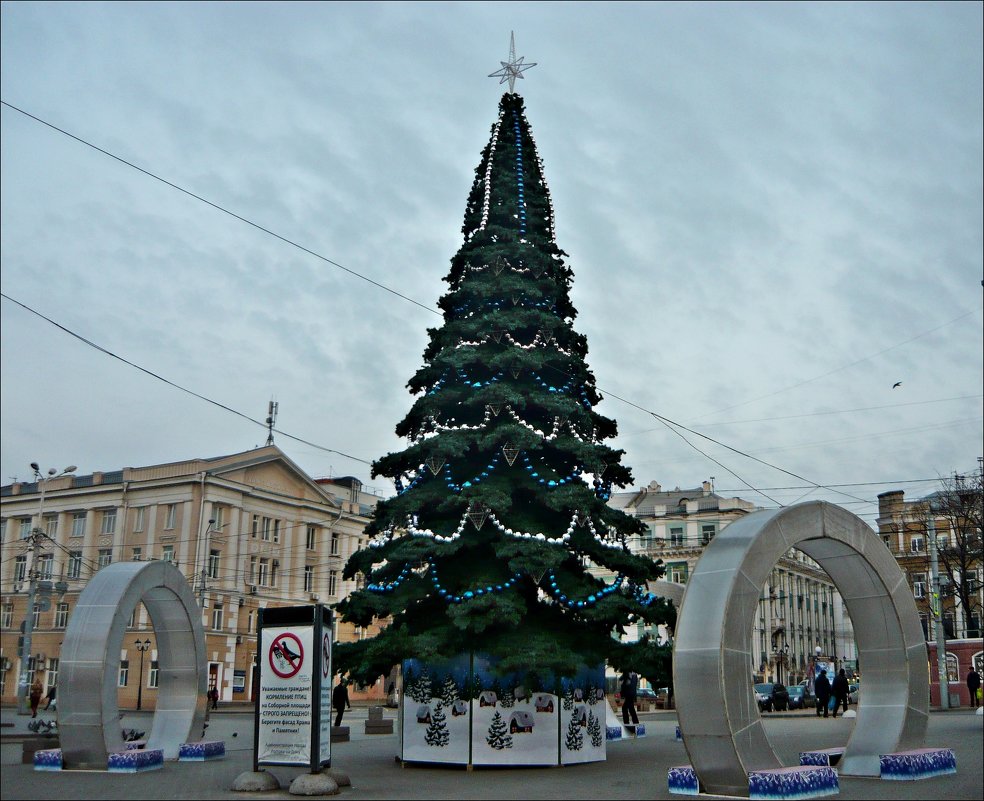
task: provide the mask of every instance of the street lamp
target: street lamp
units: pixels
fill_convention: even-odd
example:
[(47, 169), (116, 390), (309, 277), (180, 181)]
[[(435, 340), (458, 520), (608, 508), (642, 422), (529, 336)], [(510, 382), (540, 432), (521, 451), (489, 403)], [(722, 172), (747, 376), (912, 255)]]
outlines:
[(39, 490), (39, 502), (38, 525), (33, 528), (28, 539), (27, 550), (31, 555), (28, 576), (28, 594), (24, 621), (22, 625), (23, 635), (19, 652), (21, 660), (17, 691), (18, 697), (18, 715), (26, 715), (30, 713), (28, 702), (29, 698), (29, 669), (34, 621), (34, 610), (37, 588), (40, 572), (37, 568), (37, 554), (46, 535), (42, 528), (44, 496), (47, 482), (56, 478), (73, 472), (78, 468), (74, 465), (67, 467), (59, 473), (55, 468), (49, 469), (47, 477), (42, 476), (37, 462), (32, 462), (30, 466)]
[(142, 703), (142, 689), (143, 675), (144, 653), (150, 649), (151, 643), (150, 639), (146, 639), (142, 642), (138, 639), (134, 645), (140, 654), (140, 665), (138, 679), (138, 692), (136, 709), (141, 711)]

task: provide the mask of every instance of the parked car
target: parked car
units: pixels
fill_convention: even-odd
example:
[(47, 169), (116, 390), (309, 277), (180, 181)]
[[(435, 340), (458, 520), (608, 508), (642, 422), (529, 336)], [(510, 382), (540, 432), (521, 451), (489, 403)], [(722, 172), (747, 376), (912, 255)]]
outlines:
[(652, 704), (655, 706), (657, 698), (656, 692), (650, 688), (640, 688), (637, 689), (637, 695), (636, 704)]
[(848, 699), (849, 703), (854, 705), (858, 704), (860, 688), (860, 685), (856, 683), (850, 683), (849, 688)]
[(803, 709), (816, 706), (816, 695), (803, 684), (788, 687), (788, 707), (790, 710), (797, 709)]
[(789, 705), (789, 693), (785, 685), (778, 683), (767, 683), (754, 685), (755, 695), (760, 711), (785, 711)]
[(671, 697), (669, 687), (664, 687), (657, 690), (656, 707), (660, 709), (670, 709), (674, 707), (674, 703)]

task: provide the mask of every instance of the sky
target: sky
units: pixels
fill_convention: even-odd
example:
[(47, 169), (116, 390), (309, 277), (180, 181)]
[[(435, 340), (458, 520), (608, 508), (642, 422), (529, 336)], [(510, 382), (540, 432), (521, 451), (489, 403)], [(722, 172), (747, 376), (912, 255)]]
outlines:
[(712, 478), (716, 491), (768, 507), (818, 499), (835, 502), (874, 523), (877, 493), (897, 489), (920, 498), (953, 472), (973, 472), (984, 449), (982, 66), (982, 3), (54, 3), (5, 2), (0, 5), (0, 183), (0, 483), (32, 479), (31, 464), (86, 473), (225, 455), (265, 444), (268, 403), (278, 402), (275, 443), (312, 477), (354, 475), (385, 497), (394, 490), (386, 478), (371, 476), (371, 461), (406, 446), (393, 431), (413, 403), (405, 385), (419, 367), (452, 256), (459, 249), (466, 198), (505, 87), (489, 76), (508, 58), (510, 32), (529, 69), (518, 82), (552, 194), (558, 243), (574, 272), (575, 328), (589, 339), (588, 363), (606, 400), (597, 409), (615, 420), (635, 486), (692, 487)]

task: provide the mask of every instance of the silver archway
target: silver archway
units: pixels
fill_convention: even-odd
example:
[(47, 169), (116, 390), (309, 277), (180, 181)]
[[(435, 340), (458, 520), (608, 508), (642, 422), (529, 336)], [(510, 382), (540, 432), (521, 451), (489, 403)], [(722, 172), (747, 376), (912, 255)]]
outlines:
[(879, 776), (879, 755), (922, 745), (928, 720), (929, 694), (926, 648), (913, 596), (897, 563), (885, 545), (863, 521), (840, 507), (822, 502), (813, 502), (753, 514), (729, 525), (706, 547), (690, 579), (677, 623), (674, 651), (674, 683), (678, 717), (686, 750), (704, 791), (714, 794), (748, 796), (748, 771), (782, 767), (766, 735), (753, 694), (751, 675), (751, 632), (763, 585), (782, 555), (794, 546), (812, 558), (827, 572), (848, 606), (865, 675), (865, 694), (853, 732), (838, 769), (844, 775)]
[(117, 698), (118, 666), (127, 623), (140, 601), (146, 607), (157, 638), (159, 673), (158, 699), (146, 748), (162, 748), (166, 759), (177, 758), (180, 744), (200, 737), (205, 719), (206, 662), (205, 643), (200, 610), (184, 576), (168, 561), (120, 562), (101, 569), (83, 590), (67, 627), (61, 653), (58, 704), (59, 735), (65, 768), (106, 769), (109, 752), (124, 750)]

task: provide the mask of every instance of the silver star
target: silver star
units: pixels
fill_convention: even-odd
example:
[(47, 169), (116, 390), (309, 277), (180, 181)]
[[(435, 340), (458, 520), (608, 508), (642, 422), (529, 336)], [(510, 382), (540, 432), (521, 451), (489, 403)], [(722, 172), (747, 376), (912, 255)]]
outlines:
[(500, 62), (502, 69), (492, 73), (487, 77), (500, 77), (500, 84), (509, 82), (510, 93), (514, 93), (514, 83), (517, 78), (524, 79), (522, 72), (536, 66), (536, 63), (524, 64), (524, 57), (515, 58), (514, 32), (511, 32), (509, 62)]

